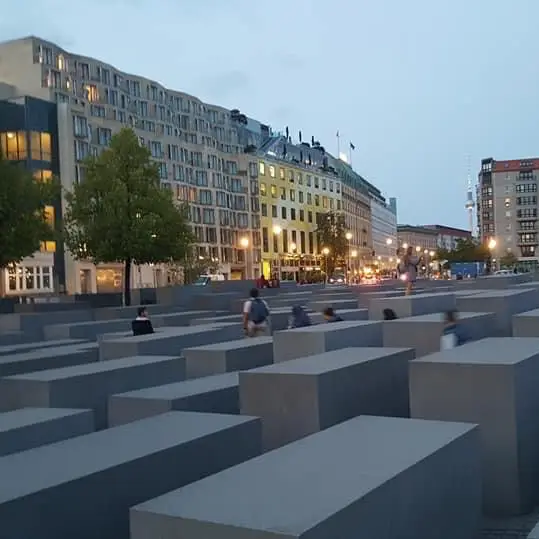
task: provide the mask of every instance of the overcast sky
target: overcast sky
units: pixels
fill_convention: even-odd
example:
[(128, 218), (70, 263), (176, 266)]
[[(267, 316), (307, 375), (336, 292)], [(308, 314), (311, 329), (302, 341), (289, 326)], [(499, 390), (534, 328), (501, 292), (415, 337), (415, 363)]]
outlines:
[(398, 197), (400, 223), (466, 226), (465, 200), (469, 154), (474, 182), (481, 158), (491, 156), (498, 159), (536, 156), (539, 131), (539, 1), (533, 0), (95, 0), (85, 3), (62, 0), (0, 0), (0, 40), (34, 34), (55, 42), (70, 51), (98, 58), (120, 69), (156, 79), (168, 87), (188, 92), (206, 101), (237, 109), (280, 130), (287, 125), (294, 136), (301, 129), (306, 139), (313, 135), (330, 151), (336, 152), (336, 131), (341, 132), (341, 150), (352, 141), (357, 148), (353, 155), (353, 167), (388, 195)]

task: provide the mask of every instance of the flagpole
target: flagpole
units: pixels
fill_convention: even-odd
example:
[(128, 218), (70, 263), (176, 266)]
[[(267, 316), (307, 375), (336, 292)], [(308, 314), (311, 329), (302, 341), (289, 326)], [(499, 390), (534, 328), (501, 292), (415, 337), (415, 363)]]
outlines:
[(338, 130), (336, 134), (337, 144), (337, 158), (340, 159), (340, 134)]
[(349, 160), (350, 166), (351, 168), (353, 164), (352, 159), (352, 146), (350, 142), (349, 149)]

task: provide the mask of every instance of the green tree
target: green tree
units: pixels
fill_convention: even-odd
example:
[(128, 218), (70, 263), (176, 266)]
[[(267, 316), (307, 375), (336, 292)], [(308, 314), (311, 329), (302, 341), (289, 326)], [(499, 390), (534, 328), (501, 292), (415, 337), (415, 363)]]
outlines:
[(183, 273), (183, 280), (184, 284), (190, 284), (196, 281), (200, 275), (207, 274), (214, 274), (218, 268), (218, 263), (207, 258), (200, 259), (196, 252), (195, 248), (190, 248), (181, 262)]
[(331, 275), (337, 266), (345, 264), (348, 252), (349, 245), (346, 236), (346, 230), (344, 216), (343, 214), (334, 212), (328, 212), (318, 215), (316, 234), (319, 252), (322, 253), (324, 248), (327, 248), (329, 252), (325, 258), (326, 262), (326, 270), (328, 275)]
[(137, 137), (131, 129), (125, 128), (111, 138), (109, 147), (98, 156), (88, 158), (86, 162), (87, 172), (84, 182), (74, 185), (73, 191), (66, 194), (67, 206), (64, 222), (66, 244), (74, 257), (80, 259), (90, 259), (95, 263), (104, 263), (120, 262), (124, 264), (124, 298), (126, 306), (131, 304), (131, 264), (170, 263), (184, 258), (192, 242), (192, 237), (185, 209), (174, 205), (170, 191), (161, 188), (158, 167), (151, 159), (148, 149), (140, 145)]
[(512, 252), (511, 251), (507, 251), (500, 259), (500, 267), (503, 268), (507, 268), (511, 269), (515, 267), (518, 263), (518, 259), (516, 255)]
[(57, 182), (43, 183), (34, 178), (31, 173), (18, 164), (7, 160), (0, 154), (0, 268), (4, 268), (39, 250), (41, 241), (54, 239), (54, 231), (48, 223), (46, 206), (52, 204), (59, 191)]
[(436, 259), (440, 261), (447, 260), (448, 263), (484, 261), (490, 259), (490, 253), (487, 246), (484, 245), (474, 239), (468, 238), (457, 239), (455, 248), (451, 250), (442, 249), (438, 249), (436, 253)]

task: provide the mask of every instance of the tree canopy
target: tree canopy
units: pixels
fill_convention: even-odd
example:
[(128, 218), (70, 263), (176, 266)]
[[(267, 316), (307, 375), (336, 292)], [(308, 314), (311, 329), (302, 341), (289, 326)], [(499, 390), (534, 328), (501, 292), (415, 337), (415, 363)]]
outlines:
[(325, 247), (329, 251), (326, 258), (327, 266), (327, 272), (330, 276), (334, 272), (336, 267), (345, 263), (349, 246), (346, 237), (346, 231), (344, 215), (334, 212), (327, 212), (318, 215), (316, 235), (317, 239), (318, 249), (320, 253)]
[(140, 145), (137, 137), (131, 129), (125, 128), (112, 137), (110, 144), (99, 156), (88, 158), (86, 162), (87, 173), (83, 182), (74, 185), (72, 192), (66, 194), (67, 208), (64, 220), (66, 244), (75, 258), (90, 259), (95, 263), (123, 262), (124, 266), (124, 284), (125, 304), (130, 305), (130, 286), (131, 264), (162, 263), (183, 260), (192, 242), (192, 236), (185, 209), (174, 204), (170, 191), (161, 188), (158, 167), (152, 160), (148, 149)]
[(507, 251), (499, 260), (501, 268), (505, 268), (510, 269), (514, 268), (518, 263), (518, 258), (513, 252), (509, 251)]
[(31, 173), (21, 165), (7, 160), (0, 154), (0, 269), (15, 263), (39, 250), (41, 241), (53, 239), (54, 235), (53, 229), (48, 220), (46, 206), (51, 204), (59, 191), (56, 182), (44, 183), (33, 177)]
[(490, 258), (490, 252), (487, 246), (482, 244), (476, 240), (471, 238), (458, 238), (456, 242), (455, 248), (451, 250), (443, 249), (438, 249), (436, 253), (436, 259), (442, 261), (446, 260), (448, 263), (463, 262), (471, 262), (484, 261)]

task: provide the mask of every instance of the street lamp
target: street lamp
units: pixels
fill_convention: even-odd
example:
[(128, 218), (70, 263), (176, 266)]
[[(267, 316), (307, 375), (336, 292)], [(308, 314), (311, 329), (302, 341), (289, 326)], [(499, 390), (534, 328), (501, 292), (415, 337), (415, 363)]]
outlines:
[(249, 238), (244, 236), (244, 237), (240, 238), (239, 245), (240, 243), (241, 248), (243, 248), (245, 252), (244, 254), (245, 268), (245, 278), (249, 280), (251, 272), (249, 267), (248, 258), (249, 250), (248, 252), (249, 242)]
[(345, 237), (348, 243), (347, 248), (347, 260), (346, 262), (347, 266), (347, 270), (345, 275), (346, 277), (347, 282), (349, 283), (350, 263), (350, 242), (353, 236), (354, 235), (350, 232), (346, 232)]
[(325, 247), (322, 249), (322, 253), (324, 256), (324, 262), (325, 262), (324, 266), (325, 280), (325, 284), (327, 284), (328, 277), (327, 272), (328, 266), (328, 262), (327, 258), (330, 252), (329, 248)]
[(386, 238), (387, 254), (389, 262), (391, 262), (391, 246), (393, 242), (392, 238)]
[[(491, 259), (493, 256), (493, 252), (495, 249), (497, 245), (497, 242), (495, 238), (491, 238), (488, 243), (488, 247), (491, 253)], [(495, 262), (495, 259), (492, 259), (492, 262)]]
[(281, 276), (281, 268), (279, 251), (279, 247), (278, 238), (275, 238), (275, 236), (279, 236), (282, 232), (282, 228), (278, 225), (273, 226), (274, 242), (274, 246), (277, 245), (277, 249), (275, 253), (277, 260), (278, 273), (277, 277), (280, 282)]

